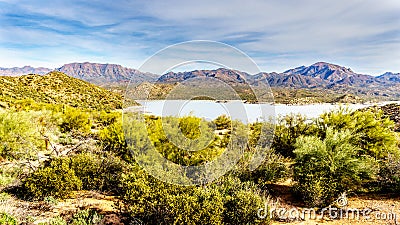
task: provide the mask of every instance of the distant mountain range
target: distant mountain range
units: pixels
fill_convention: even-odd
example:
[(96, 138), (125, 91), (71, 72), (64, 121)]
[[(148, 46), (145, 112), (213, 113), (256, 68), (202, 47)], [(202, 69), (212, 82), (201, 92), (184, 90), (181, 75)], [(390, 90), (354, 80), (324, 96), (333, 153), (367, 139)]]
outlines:
[[(145, 73), (134, 69), (128, 68), (115, 64), (86, 63), (74, 63), (66, 64), (59, 68), (53, 69), (56, 71), (62, 72), (70, 76), (97, 84), (126, 83), (132, 78), (134, 82), (139, 83), (146, 81), (155, 81), (159, 83), (172, 83), (181, 82), (191, 78), (214, 77), (228, 83), (241, 84), (247, 81), (256, 86), (260, 82), (268, 82), (271, 87), (311, 88), (327, 88), (331, 89), (351, 87), (353, 88), (384, 89), (388, 87), (399, 86), (400, 82), (400, 73), (392, 73), (388, 72), (377, 77), (363, 74), (356, 73), (349, 68), (324, 62), (320, 62), (307, 66), (302, 66), (279, 73), (274, 72), (268, 73), (263, 72), (258, 74), (253, 75), (243, 72), (235, 70), (222, 68), (214, 70), (197, 70), (185, 72), (170, 72), (161, 76), (149, 73)], [(11, 76), (17, 76), (25, 74), (44, 74), (54, 70), (45, 68), (35, 68), (28, 66), (20, 68), (0, 68), (0, 75)]]
[(0, 66), (0, 76), (17, 76), (29, 74), (34, 74), (43, 75), (48, 73), (53, 70), (47, 68), (43, 68), (43, 67), (36, 68), (29, 66), (25, 66), (23, 67), (4, 68), (1, 68)]
[(246, 79), (250, 84), (256, 85), (260, 82), (268, 82), (271, 87), (282, 87), (305, 88), (330, 88), (350, 86), (353, 87), (367, 87), (371, 88), (376, 86), (380, 87), (400, 84), (400, 74), (388, 72), (380, 76), (374, 77), (374, 76), (355, 73), (351, 69), (328, 63), (323, 62), (319, 62), (309, 66), (303, 66), (288, 70), (282, 73), (275, 73), (277, 72), (267, 73), (263, 72), (258, 74), (252, 75), (235, 70), (224, 69), (222, 68), (214, 70), (198, 70), (186, 72), (182, 72), (174, 73), (172, 72), (162, 75), (157, 81), (161, 83), (181, 82), (190, 78), (213, 77), (227, 82), (244, 83)]
[(105, 84), (118, 82), (119, 83), (129, 82), (132, 77), (134, 81), (139, 83), (145, 81), (150, 81), (154, 80), (159, 76), (149, 73), (143, 73), (135, 69), (127, 68), (120, 65), (114, 64), (106, 64), (83, 62), (85, 63), (72, 63), (66, 64), (58, 68), (53, 69), (45, 68), (34, 68), (30, 66), (26, 66), (21, 68), (16, 67), (12, 68), (0, 68), (0, 76), (19, 76), (29, 74), (34, 74), (43, 75), (48, 73), (54, 71), (62, 72), (72, 77), (87, 81), (96, 84)]

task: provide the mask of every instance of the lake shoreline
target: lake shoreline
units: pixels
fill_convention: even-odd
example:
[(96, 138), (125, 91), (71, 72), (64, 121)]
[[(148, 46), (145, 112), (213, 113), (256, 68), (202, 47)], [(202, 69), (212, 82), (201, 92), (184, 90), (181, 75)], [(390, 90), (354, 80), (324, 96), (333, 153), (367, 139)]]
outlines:
[(250, 123), (260, 121), (265, 121), (271, 118), (275, 118), (293, 114), (300, 114), (311, 119), (316, 118), (322, 114), (343, 107), (353, 110), (377, 106), (383, 106), (389, 104), (399, 104), (399, 101), (389, 101), (366, 104), (341, 104), (323, 103), (296, 105), (263, 103), (257, 104), (252, 104), (246, 103), (240, 100), (236, 100), (220, 102), (208, 100), (141, 100), (137, 102), (141, 105), (130, 107), (124, 109), (125, 112), (138, 112), (158, 116), (175, 116), (179, 117), (192, 115), (198, 117), (205, 118), (208, 120), (212, 120), (222, 115), (228, 115), (235, 119), (241, 120), (245, 123)]

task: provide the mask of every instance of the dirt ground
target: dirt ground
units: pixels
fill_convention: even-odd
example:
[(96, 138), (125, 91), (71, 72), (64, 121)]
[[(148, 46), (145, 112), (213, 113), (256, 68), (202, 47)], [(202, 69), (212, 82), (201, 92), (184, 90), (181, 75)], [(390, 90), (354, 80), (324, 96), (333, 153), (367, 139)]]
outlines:
[[(315, 225), (319, 224), (334, 225), (352, 224), (353, 225), (370, 224), (395, 225), (400, 224), (400, 195), (386, 194), (364, 194), (356, 196), (340, 198), (341, 201), (336, 203), (329, 208), (328, 206), (323, 214), (320, 209), (312, 209), (304, 208), (304, 205), (293, 197), (290, 191), (290, 186), (283, 184), (274, 186), (273, 191), (275, 196), (280, 196), (276, 199), (271, 201), (270, 210), (274, 210), (275, 220), (271, 223), (274, 225), (293, 224), (304, 225)], [(280, 217), (276, 215), (281, 215)]]
[(94, 209), (103, 215), (118, 214), (120, 211), (117, 205), (118, 200), (114, 196), (110, 196), (91, 191), (80, 191), (75, 193), (74, 197), (69, 199), (61, 200), (33, 201), (35, 202), (21, 200), (11, 195), (3, 195), (0, 199), (0, 212), (6, 212), (15, 216), (20, 223), (29, 224), (37, 224), (42, 222), (46, 222), (51, 218), (60, 216), (66, 219), (78, 211), (86, 209)]
[[(291, 194), (289, 185), (281, 184), (272, 188), (272, 196), (280, 196), (272, 199), (269, 206), (275, 208), (275, 212), (283, 207), (286, 211), (280, 219), (276, 217), (272, 224), (275, 225), (292, 225), (296, 224), (301, 225), (315, 225), (319, 224), (334, 225), (350, 224), (354, 225), (369, 224), (396, 225), (400, 223), (400, 196), (386, 195), (362, 195), (346, 198), (346, 204), (341, 211), (332, 207), (330, 215), (327, 209), (322, 217), (320, 211), (310, 212), (297, 200)], [(24, 201), (17, 198), (11, 195), (0, 195), (0, 211), (11, 213), (16, 216), (19, 221), (25, 224), (37, 224), (41, 222), (45, 222), (54, 217), (59, 216), (67, 219), (79, 210), (88, 209), (94, 209), (104, 215), (111, 215), (111, 217), (119, 217), (121, 211), (118, 205), (118, 199), (113, 196), (105, 195), (97, 192), (89, 191), (80, 191), (75, 193), (74, 198), (59, 200), (34, 202)], [(296, 219), (290, 218), (289, 211), (296, 217)], [(348, 213), (346, 218), (346, 209)]]

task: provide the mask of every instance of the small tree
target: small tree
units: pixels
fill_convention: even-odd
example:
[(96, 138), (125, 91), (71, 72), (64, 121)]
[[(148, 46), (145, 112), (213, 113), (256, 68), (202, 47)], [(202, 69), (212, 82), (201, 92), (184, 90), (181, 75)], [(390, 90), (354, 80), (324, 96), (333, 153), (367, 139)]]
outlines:
[(324, 140), (314, 136), (303, 137), (298, 138), (295, 146), (297, 150), (293, 151), (296, 155), (294, 171), (294, 179), (298, 182), (295, 189), (301, 196), (308, 205), (317, 206), (323, 206), (330, 203), (342, 192), (355, 190), (360, 184), (372, 178), (376, 173), (376, 169), (377, 163), (369, 155), (359, 155), (360, 149), (350, 143), (352, 135), (349, 131), (344, 131), (336, 132), (328, 127)]
[(323, 138), (326, 134), (326, 130), (329, 128), (339, 131), (349, 131), (352, 137), (347, 141), (359, 147), (358, 155), (369, 155), (377, 159), (383, 159), (390, 153), (395, 155), (399, 155), (399, 150), (397, 146), (396, 134), (394, 131), (394, 123), (388, 118), (384, 118), (381, 110), (352, 111), (347, 108), (340, 108), (340, 109), (323, 114), (317, 121), (319, 129), (319, 136)]

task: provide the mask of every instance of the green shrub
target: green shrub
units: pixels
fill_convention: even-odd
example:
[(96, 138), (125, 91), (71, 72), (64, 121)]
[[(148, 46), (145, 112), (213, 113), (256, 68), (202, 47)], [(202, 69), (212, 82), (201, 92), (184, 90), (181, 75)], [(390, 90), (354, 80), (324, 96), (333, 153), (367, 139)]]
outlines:
[(191, 191), (185, 191), (185, 192), (175, 196), (172, 196), (170, 203), (174, 207), (171, 207), (171, 218), (173, 218), (173, 224), (208, 224), (212, 225), (219, 224), (223, 224), (224, 203), (224, 199), (220, 192), (219, 193), (216, 189), (204, 187), (206, 188), (196, 188)]
[(257, 217), (257, 213), (260, 208), (264, 207), (264, 202), (262, 198), (258, 195), (252, 191), (239, 190), (232, 196), (226, 197), (224, 219), (225, 224), (257, 224), (263, 221)]
[(18, 223), (16, 218), (11, 215), (8, 214), (4, 212), (3, 212), (1, 213), (0, 214), (0, 225), (17, 225)]
[(326, 113), (320, 116), (317, 122), (319, 129), (320, 137), (324, 137), (327, 129), (329, 128), (338, 131), (350, 131), (352, 138), (348, 141), (356, 146), (360, 147), (359, 155), (369, 155), (377, 159), (383, 159), (389, 154), (400, 155), (398, 146), (397, 145), (396, 134), (394, 131), (394, 122), (388, 118), (384, 118), (381, 110), (376, 110), (352, 111), (346, 108), (340, 108), (340, 109)]
[(77, 177), (81, 180), (82, 184), (82, 189), (88, 190), (113, 191), (117, 191), (121, 176), (124, 170), (124, 166), (120, 159), (116, 157), (111, 154), (106, 154), (105, 156), (97, 155), (90, 153), (82, 153), (71, 157), (71, 168), (74, 172)]
[(173, 189), (168, 185), (154, 178), (150, 177), (142, 170), (136, 167), (135, 171), (128, 174), (123, 174), (121, 185), (121, 198), (125, 206), (127, 211), (131, 217), (138, 218), (147, 224), (167, 224), (170, 218), (169, 209), (169, 203), (172, 197), (176, 195), (180, 191), (180, 187)]
[(0, 158), (13, 159), (19, 159), (25, 157), (30, 157), (33, 152), (37, 151), (43, 147), (44, 141), (40, 135), (38, 127), (33, 113), (25, 112), (0, 112)]
[(83, 210), (78, 212), (72, 216), (72, 217), (68, 224), (75, 225), (95, 225), (100, 223), (103, 217), (103, 216), (99, 214), (94, 210), (86, 209), (88, 210)]
[(268, 216), (263, 219), (257, 217), (257, 213), (259, 209), (265, 207), (266, 197), (258, 187), (252, 182), (243, 182), (238, 178), (234, 176), (228, 174), (215, 181), (214, 183), (210, 184), (210, 188), (213, 188), (219, 191), (223, 197), (224, 205), (224, 224), (268, 224), (269, 220)]
[(295, 158), (294, 150), (295, 150), (296, 139), (301, 136), (312, 135), (315, 131), (315, 126), (311, 123), (306, 123), (306, 117), (299, 115), (288, 115), (284, 117), (277, 120), (277, 124), (275, 127), (274, 139), (272, 144), (272, 148), (278, 153), (286, 157)]
[(97, 115), (96, 121), (103, 126), (108, 126), (121, 120), (121, 113), (117, 112), (107, 112), (103, 110), (103, 112), (102, 110), (98, 116)]
[(294, 178), (297, 183), (295, 189), (301, 196), (306, 203), (311, 206), (323, 206), (329, 204), (342, 193), (348, 191), (354, 191), (364, 182), (370, 181), (376, 175), (377, 162), (369, 156), (358, 154), (360, 150), (349, 142), (352, 137), (351, 132), (336, 132), (331, 129), (327, 129), (325, 138), (322, 140), (315, 136), (301, 137), (297, 139), (296, 148), (294, 152), (296, 156), (294, 171)]
[(146, 224), (253, 224), (266, 223), (268, 219), (258, 219), (257, 214), (259, 208), (264, 207), (264, 199), (256, 187), (250, 183), (242, 183), (238, 178), (228, 177), (224, 177), (212, 184), (202, 187), (186, 187), (173, 185), (164, 183), (149, 176), (143, 171), (139, 169), (135, 172), (125, 175), (121, 187), (123, 189), (121, 198), (127, 208), (127, 212), (134, 218), (138, 218)]
[(99, 138), (101, 142), (101, 144), (104, 149), (104, 150), (113, 152), (116, 154), (125, 158), (129, 158), (130, 156), (127, 150), (127, 146), (125, 141), (123, 129), (121, 120), (119, 120), (107, 126), (99, 132)]
[[(286, 165), (285, 159), (280, 154), (276, 154), (273, 149), (267, 148), (268, 149), (262, 150), (265, 155), (264, 159), (260, 166), (258, 166), (254, 171), (249, 171), (247, 163), (241, 168), (237, 170), (237, 173), (240, 174), (240, 179), (243, 181), (252, 181), (258, 184), (263, 186), (267, 184), (270, 184), (277, 181), (289, 176), (289, 169)], [(257, 147), (256, 146), (257, 150), (262, 147)]]
[(3, 173), (3, 171), (1, 171), (0, 174), (0, 188), (2, 188), (8, 185), (13, 182), (16, 178), (8, 174)]
[(380, 192), (381, 191), (385, 193), (390, 192), (395, 193), (399, 193), (400, 191), (400, 158), (393, 155), (389, 155), (386, 159), (381, 162), (381, 167), (379, 173), (378, 180), (378, 185), (373, 184), (375, 188), (378, 188)]
[(217, 130), (230, 129), (231, 129), (232, 123), (231, 124), (231, 120), (228, 116), (224, 115), (220, 115), (222, 116), (217, 117), (214, 121)]
[(70, 168), (71, 159), (63, 157), (65, 158), (55, 158), (50, 161), (45, 162), (45, 165), (28, 175), (28, 177), (24, 179), (23, 186), (26, 191), (28, 196), (32, 196), (39, 199), (44, 199), (45, 197), (52, 196), (59, 198), (64, 198), (70, 196), (73, 191), (81, 189), (82, 183), (80, 179), (76, 176), (74, 170)]
[(86, 134), (90, 133), (91, 126), (91, 122), (88, 114), (78, 109), (68, 107), (65, 111), (62, 116), (62, 121), (60, 125), (60, 127), (61, 131), (65, 133), (68, 132), (75, 132), (81, 134)]
[(38, 224), (40, 225), (67, 225), (67, 223), (62, 217), (58, 216), (56, 217), (55, 217), (51, 219), (47, 222), (41, 223)]
[[(212, 125), (206, 121), (192, 116), (180, 118), (168, 117), (161, 118), (159, 117), (146, 117), (146, 126), (147, 130), (135, 130), (135, 134), (131, 134), (137, 139), (150, 139), (151, 143), (147, 143), (155, 147), (156, 150), (169, 160), (180, 165), (195, 166), (212, 160), (219, 156), (225, 149), (217, 144), (219, 138), (214, 135)], [(195, 139), (195, 141), (191, 141), (190, 139)], [(181, 133), (184, 135), (176, 135)], [(196, 149), (198, 151), (192, 151)]]
[(202, 121), (201, 122), (201, 118), (199, 118), (192, 116), (188, 116), (179, 119), (179, 125), (178, 125), (182, 133), (186, 138), (193, 139), (198, 139), (201, 134), (201, 132), (199, 128)]

